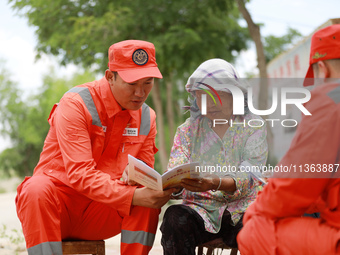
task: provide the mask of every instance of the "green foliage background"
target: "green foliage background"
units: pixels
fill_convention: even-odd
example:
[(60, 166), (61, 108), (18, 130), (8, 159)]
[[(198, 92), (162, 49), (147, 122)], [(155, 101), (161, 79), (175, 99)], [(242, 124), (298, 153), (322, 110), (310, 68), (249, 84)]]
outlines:
[(25, 99), (22, 96), (22, 92), (17, 84), (10, 80), (10, 74), (2, 64), (0, 68), (0, 134), (9, 138), (11, 143), (11, 147), (4, 150), (0, 155), (0, 162), (1, 170), (6, 175), (10, 175), (14, 173), (20, 176), (31, 175), (36, 164), (37, 164), (49, 126), (47, 121), (50, 111), (55, 103), (57, 103), (64, 93), (74, 86), (94, 79), (94, 75), (87, 71), (76, 74), (71, 79), (57, 77), (53, 69), (43, 79), (43, 85), (37, 93), (32, 95)]
[[(31, 175), (39, 157), (49, 126), (47, 120), (53, 104), (57, 102), (67, 90), (76, 85), (94, 80), (98, 73), (103, 74), (107, 66), (107, 51), (110, 45), (121, 40), (132, 39), (146, 40), (155, 44), (157, 61), (164, 78), (159, 84), (160, 94), (163, 112), (157, 112), (157, 117), (164, 121), (164, 134), (159, 134), (165, 137), (166, 148), (168, 154), (172, 144), (172, 134), (175, 130), (170, 130), (166, 102), (170, 100), (176, 127), (188, 117), (179, 106), (180, 101), (185, 103), (188, 96), (184, 89), (185, 81), (201, 62), (216, 57), (232, 62), (241, 50), (246, 49), (249, 44), (249, 36), (247, 28), (239, 26), (240, 15), (234, 0), (151, 0), (145, 1), (133, 0), (9, 0), (15, 10), (26, 17), (30, 25), (36, 27), (38, 58), (42, 54), (49, 54), (57, 56), (62, 66), (71, 63), (78, 64), (81, 70), (71, 78), (59, 77), (57, 67), (43, 77), (43, 85), (37, 93), (25, 98), (17, 83), (13, 82), (2, 61), (0, 68), (0, 135), (10, 138), (11, 146), (0, 154), (0, 169), (7, 174), (14, 172), (20, 176)], [(291, 30), (292, 37), (270, 38), (266, 41), (268, 60), (284, 50), (297, 33)], [(157, 154), (155, 169), (163, 171)], [(155, 109), (154, 103), (150, 96), (146, 102)], [(171, 92), (165, 89), (168, 82), (171, 82)]]

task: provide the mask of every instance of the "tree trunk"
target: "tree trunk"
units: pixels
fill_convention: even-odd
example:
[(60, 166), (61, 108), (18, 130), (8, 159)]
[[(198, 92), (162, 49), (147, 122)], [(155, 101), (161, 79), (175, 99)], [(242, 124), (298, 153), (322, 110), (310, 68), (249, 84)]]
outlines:
[(172, 77), (170, 74), (170, 76), (166, 83), (167, 100), (166, 103), (167, 107), (166, 111), (167, 113), (167, 117), (169, 128), (169, 132), (170, 142), (172, 143), (174, 135), (175, 126), (174, 113), (175, 108), (173, 103), (172, 90)]
[(163, 173), (165, 171), (168, 163), (168, 158), (166, 149), (165, 138), (164, 126), (163, 119), (163, 112), (159, 84), (159, 80), (155, 80), (155, 84), (151, 92), (151, 94), (157, 116), (156, 121), (157, 126), (158, 144), (160, 159)]
[[(266, 66), (266, 60), (264, 52), (264, 49), (261, 37), (260, 29), (259, 25), (254, 23), (250, 14), (245, 6), (244, 0), (237, 0), (238, 8), (247, 23), (250, 35), (254, 42), (256, 47), (257, 59), (260, 76), (260, 85), (259, 94), (258, 98), (259, 110), (266, 110), (268, 105), (268, 78)], [(273, 154), (274, 147), (273, 140), (273, 134), (270, 125), (267, 125), (267, 139), (269, 151), (268, 163), (272, 164), (276, 161)], [(266, 119), (268, 117), (262, 116)]]

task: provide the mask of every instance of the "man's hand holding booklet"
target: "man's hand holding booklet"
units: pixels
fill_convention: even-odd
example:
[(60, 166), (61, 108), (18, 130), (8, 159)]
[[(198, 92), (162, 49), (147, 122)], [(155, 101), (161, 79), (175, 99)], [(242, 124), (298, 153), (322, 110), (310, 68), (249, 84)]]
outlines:
[(182, 179), (187, 178), (200, 178), (200, 172), (196, 170), (196, 166), (200, 166), (198, 162), (183, 164), (169, 170), (162, 175), (147, 165), (143, 162), (128, 154), (128, 158), (129, 166), (128, 175), (129, 181), (134, 181), (142, 185), (155, 190), (164, 190), (176, 187), (180, 187), (180, 183)]

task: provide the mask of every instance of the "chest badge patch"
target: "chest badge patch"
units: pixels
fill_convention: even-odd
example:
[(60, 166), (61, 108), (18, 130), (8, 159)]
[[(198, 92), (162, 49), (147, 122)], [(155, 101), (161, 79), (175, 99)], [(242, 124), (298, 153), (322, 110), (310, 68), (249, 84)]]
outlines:
[(123, 136), (138, 136), (138, 128), (128, 128), (128, 127), (124, 129)]

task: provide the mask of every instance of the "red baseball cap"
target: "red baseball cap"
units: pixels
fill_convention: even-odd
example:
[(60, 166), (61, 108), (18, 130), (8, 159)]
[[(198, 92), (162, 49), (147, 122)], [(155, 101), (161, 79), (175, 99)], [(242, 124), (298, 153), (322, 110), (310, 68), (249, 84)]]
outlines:
[(340, 58), (340, 24), (335, 24), (330, 26), (329, 26), (318, 31), (312, 36), (311, 41), (311, 46), (309, 63), (310, 65), (305, 78), (303, 85), (308, 86), (313, 85), (313, 80), (310, 78), (314, 78), (314, 75), (312, 65), (317, 62), (323, 60)]
[(138, 40), (126, 40), (114, 44), (110, 46), (108, 53), (109, 61), (108, 66), (111, 71), (117, 71), (119, 75), (124, 81), (129, 83), (141, 79), (149, 77), (162, 78), (162, 75), (157, 66), (155, 55), (155, 48), (153, 44), (149, 42)]

